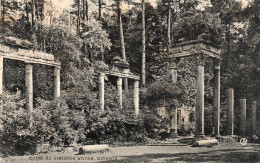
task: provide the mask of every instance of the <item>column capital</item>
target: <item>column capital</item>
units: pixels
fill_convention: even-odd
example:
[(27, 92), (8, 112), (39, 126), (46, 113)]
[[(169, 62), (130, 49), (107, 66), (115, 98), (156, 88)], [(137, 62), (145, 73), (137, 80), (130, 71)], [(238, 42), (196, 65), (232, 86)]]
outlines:
[(53, 68), (57, 69), (61, 69), (61, 66), (56, 66)]
[(170, 65), (170, 69), (177, 69), (177, 65), (178, 61), (177, 58), (173, 58), (172, 60), (171, 58)]
[(134, 88), (139, 88), (139, 80), (135, 80), (134, 83)]
[(200, 65), (205, 66), (205, 63), (208, 57), (209, 56), (207, 56), (203, 54), (199, 54), (198, 56), (197, 54), (197, 64)]
[(213, 62), (215, 69), (220, 69), (221, 61), (221, 59), (220, 58), (216, 58), (215, 60), (214, 58), (214, 64)]
[(99, 76), (105, 76), (105, 73), (100, 73)]
[(118, 77), (117, 81), (117, 85), (120, 86), (122, 86), (122, 79), (124, 78)]

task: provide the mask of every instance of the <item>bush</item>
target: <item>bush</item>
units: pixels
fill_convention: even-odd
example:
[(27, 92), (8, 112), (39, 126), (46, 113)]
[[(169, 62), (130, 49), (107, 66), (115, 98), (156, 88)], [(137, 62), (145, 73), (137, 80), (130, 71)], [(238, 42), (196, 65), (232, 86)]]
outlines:
[(0, 151), (4, 156), (13, 155), (23, 155), (26, 153), (34, 153), (36, 149), (36, 144), (37, 140), (35, 136), (31, 132), (29, 128), (29, 121), (30, 115), (28, 110), (24, 109), (25, 100), (22, 97), (20, 92), (18, 90), (18, 92), (14, 94), (10, 94), (9, 92), (4, 92), (3, 95), (3, 108), (1, 122), (2, 128), (1, 126), (0, 137), (0, 147), (1, 145)]

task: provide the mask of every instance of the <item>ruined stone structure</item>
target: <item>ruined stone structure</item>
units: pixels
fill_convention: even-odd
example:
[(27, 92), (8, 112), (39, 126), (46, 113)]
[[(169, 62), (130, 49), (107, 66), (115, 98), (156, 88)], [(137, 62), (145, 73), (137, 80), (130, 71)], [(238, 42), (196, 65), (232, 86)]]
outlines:
[[(8, 59), (21, 61), (25, 63), (25, 72), (26, 70), (25, 76), (26, 98), (26, 103), (28, 110), (32, 111), (33, 107), (33, 64), (40, 64), (54, 67), (54, 82), (53, 95), (53, 99), (55, 99), (60, 96), (60, 74), (61, 64), (57, 62), (54, 61), (54, 56), (51, 54), (43, 53), (45, 52), (33, 51), (31, 50), (33, 45), (29, 42), (25, 40), (21, 40), (17, 38), (11, 37), (6, 37), (0, 44), (0, 94), (4, 93), (3, 92), (3, 68), (4, 59)], [(1, 118), (2, 108), (2, 100), (1, 103), (0, 116)]]
[[(117, 87), (119, 98), (120, 107), (121, 109), (123, 104), (122, 95), (123, 91), (122, 84), (123, 79), (125, 78), (134, 80), (134, 90), (133, 88), (134, 94), (133, 92), (134, 100), (134, 104), (135, 114), (138, 115), (139, 113), (139, 83), (140, 77), (135, 75), (130, 72), (128, 63), (125, 62), (118, 58), (112, 62), (112, 66), (111, 68), (103, 69), (97, 69), (96, 72), (99, 73), (99, 101), (100, 99), (99, 106), (101, 111), (104, 111), (105, 109), (105, 104), (104, 99), (105, 91), (104, 87), (105, 81), (105, 76), (108, 75), (117, 77)], [(128, 87), (128, 84), (124, 86), (127, 87)], [(128, 88), (124, 88), (126, 89), (124, 90), (128, 90)]]
[(168, 115), (170, 115), (171, 119), (170, 128), (174, 133), (172, 134), (177, 134), (177, 131), (181, 131), (180, 130), (184, 132), (189, 133), (189, 131), (194, 130), (195, 122), (195, 108), (186, 106), (184, 105), (178, 108), (167, 108), (166, 106), (162, 105), (161, 106), (157, 108), (157, 114), (164, 118), (165, 117)]
[[(197, 40), (189, 41), (179, 44), (175, 47), (170, 50), (169, 59), (171, 59), (171, 70), (172, 80), (175, 85), (177, 81), (177, 63), (179, 58), (192, 56), (197, 58), (197, 70), (196, 93), (196, 105), (195, 109), (196, 129), (196, 137), (204, 136), (204, 73), (204, 69), (205, 61), (212, 58), (214, 65), (214, 74), (213, 109), (213, 131), (216, 136), (220, 136), (220, 60), (221, 62), (220, 53), (220, 49), (216, 48), (204, 40), (199, 39)], [(226, 130), (228, 135), (234, 135), (234, 91), (231, 87), (227, 92), (228, 97), (227, 100), (227, 126)], [(243, 137), (247, 136), (247, 114), (246, 116), (247, 108), (246, 99), (240, 99), (240, 112), (239, 135)], [(255, 134), (256, 130), (256, 109), (257, 105), (255, 100), (250, 103), (251, 119), (250, 125), (251, 135)], [(178, 111), (181, 110), (176, 108), (174, 112), (173, 120), (171, 120), (171, 125), (174, 129), (176, 134), (179, 128), (177, 124), (178, 124)]]
[[(206, 59), (213, 59), (215, 64), (214, 78), (214, 85), (213, 110), (214, 114), (213, 119), (215, 135), (219, 135), (220, 115), (220, 50), (214, 47), (204, 40), (199, 39), (197, 40), (189, 41), (179, 44), (175, 47), (170, 50), (169, 58), (172, 59), (172, 68), (171, 72), (172, 74), (173, 82), (177, 81), (176, 76), (177, 78), (177, 67), (175, 66), (178, 58), (184, 57), (195, 56), (197, 57), (197, 82), (196, 91), (197, 89), (196, 98), (196, 107), (195, 111), (196, 123), (196, 136), (204, 136), (204, 67)], [(177, 116), (174, 117), (177, 118)], [(175, 126), (177, 125), (172, 125)]]

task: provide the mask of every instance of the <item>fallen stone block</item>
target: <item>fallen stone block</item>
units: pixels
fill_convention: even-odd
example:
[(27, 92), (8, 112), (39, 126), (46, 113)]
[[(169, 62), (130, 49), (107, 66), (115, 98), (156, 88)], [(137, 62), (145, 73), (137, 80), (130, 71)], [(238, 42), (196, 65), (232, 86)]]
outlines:
[(200, 140), (194, 141), (192, 146), (197, 147), (205, 146), (210, 147), (216, 145), (220, 144), (219, 143), (217, 139), (211, 139), (209, 140)]

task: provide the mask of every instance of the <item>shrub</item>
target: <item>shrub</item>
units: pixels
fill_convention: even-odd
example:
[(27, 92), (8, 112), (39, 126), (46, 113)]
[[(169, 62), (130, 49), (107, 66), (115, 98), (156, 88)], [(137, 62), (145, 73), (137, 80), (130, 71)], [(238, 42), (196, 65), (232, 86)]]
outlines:
[(22, 155), (26, 153), (34, 153), (36, 148), (36, 143), (37, 139), (36, 139), (35, 135), (31, 134), (31, 130), (29, 128), (29, 121), (30, 115), (28, 110), (24, 109), (25, 100), (21, 97), (21, 92), (18, 91), (17, 93), (13, 94), (6, 92), (3, 93), (3, 108), (1, 120), (0, 143), (1, 149), (0, 147), (1, 152), (4, 156), (13, 155)]

